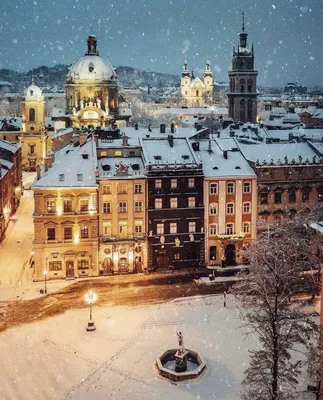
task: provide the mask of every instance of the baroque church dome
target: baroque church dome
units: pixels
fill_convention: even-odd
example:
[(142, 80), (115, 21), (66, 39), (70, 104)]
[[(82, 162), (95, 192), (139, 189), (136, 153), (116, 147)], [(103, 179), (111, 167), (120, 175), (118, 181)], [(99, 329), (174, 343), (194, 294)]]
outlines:
[(40, 88), (32, 82), (32, 84), (25, 89), (24, 93), (26, 100), (35, 100), (43, 97), (42, 94), (42, 92)]
[(91, 34), (88, 38), (87, 42), (88, 46), (88, 50), (83, 57), (76, 61), (70, 68), (67, 77), (67, 82), (71, 81), (74, 82), (83, 80), (90, 81), (107, 81), (116, 79), (116, 75), (114, 69), (109, 61), (100, 56), (97, 50), (97, 40), (95, 35)]

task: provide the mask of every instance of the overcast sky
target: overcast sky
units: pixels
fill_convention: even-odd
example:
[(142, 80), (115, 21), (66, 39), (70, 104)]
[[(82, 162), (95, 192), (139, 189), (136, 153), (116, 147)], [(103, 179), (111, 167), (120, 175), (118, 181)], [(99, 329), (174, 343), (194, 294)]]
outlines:
[(241, 29), (241, 12), (246, 11), (246, 21), (249, 40), (255, 43), (256, 67), (259, 71), (259, 84), (283, 85), (289, 81), (297, 81), (303, 85), (323, 84), (323, 50), (322, 46), (323, 28), (323, 0), (118, 0), (7, 0), (0, 1), (0, 68), (9, 68), (25, 72), (40, 65), (71, 64), (84, 54), (87, 36), (93, 26), (93, 32), (97, 35), (99, 52), (115, 66), (126, 65), (150, 70), (180, 74), (184, 57), (188, 59), (189, 69), (198, 74), (203, 71), (206, 57), (210, 57), (212, 69), (216, 80), (221, 81), (227, 80), (227, 72), (230, 67), (233, 44), (237, 42), (238, 34)]

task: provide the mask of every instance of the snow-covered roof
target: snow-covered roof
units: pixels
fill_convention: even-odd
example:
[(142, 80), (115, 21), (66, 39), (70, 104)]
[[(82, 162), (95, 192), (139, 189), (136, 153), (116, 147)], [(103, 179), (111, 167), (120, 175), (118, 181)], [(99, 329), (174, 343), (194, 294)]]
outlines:
[(21, 147), (21, 145), (17, 143), (13, 142), (6, 141), (4, 140), (0, 140), (0, 148), (4, 149), (13, 153), (16, 153)]
[(98, 55), (85, 55), (85, 56), (76, 61), (70, 68), (66, 79), (78, 80), (97, 81), (102, 81), (110, 80), (115, 78), (115, 72), (112, 66), (109, 61)]
[(242, 144), (237, 141), (239, 147), (244, 156), (249, 160), (255, 162), (258, 160), (261, 164), (264, 161), (269, 164), (273, 162), (274, 164), (281, 163), (283, 166), (285, 157), (287, 157), (289, 164), (294, 160), (295, 162), (299, 162), (299, 157), (302, 157), (302, 162), (306, 162), (308, 159), (311, 163), (314, 156), (317, 158), (316, 154), (307, 143), (274, 143), (268, 144), (264, 143), (254, 144)]
[(53, 138), (56, 138), (73, 132), (73, 128), (62, 128), (57, 130), (56, 130), (53, 135)]
[(316, 223), (312, 223), (310, 224), (311, 228), (312, 228), (319, 232), (323, 235), (323, 221), (320, 221)]
[(43, 99), (42, 92), (40, 88), (36, 85), (34, 84), (32, 84), (26, 88), (24, 92), (25, 99), (28, 100)]
[(46, 173), (43, 169), (40, 179), (35, 181), (33, 185), (34, 189), (42, 188), (63, 187), (97, 187), (95, 172), (97, 163), (95, 146), (92, 140), (88, 140), (83, 146), (75, 146), (72, 144), (67, 145), (57, 152), (55, 154), (55, 161), (50, 169)]
[[(136, 157), (104, 157), (99, 159), (98, 162), (99, 178), (119, 179), (136, 179), (144, 177), (144, 166), (142, 160), (140, 156)], [(126, 167), (126, 173), (118, 172), (118, 166), (123, 165)]]
[[(237, 143), (232, 139), (216, 139), (211, 141), (207, 140), (199, 141), (199, 150), (194, 153), (203, 164), (203, 169), (205, 177), (240, 177), (244, 176), (249, 177), (254, 177), (256, 176), (253, 170), (241, 153), (240, 151), (232, 151), (233, 149), (237, 149)], [(224, 153), (227, 150), (226, 157), (225, 159)]]
[(0, 159), (0, 165), (5, 168), (9, 170), (10, 169), (12, 168), (13, 164), (13, 163), (9, 161), (4, 159)]
[(197, 166), (199, 163), (197, 159), (187, 138), (174, 136), (172, 141), (173, 145), (169, 142), (168, 138), (143, 138), (139, 141), (141, 141), (144, 158), (145, 165), (158, 165), (163, 166), (167, 165), (172, 166), (176, 164), (184, 165), (193, 165)]
[(228, 108), (208, 107), (189, 107), (185, 108), (175, 107), (167, 107), (161, 109), (156, 112), (156, 115), (168, 115), (166, 114), (175, 115), (208, 115), (228, 115)]
[(63, 108), (54, 107), (52, 111), (52, 118), (55, 118), (60, 117), (65, 115), (65, 109)]

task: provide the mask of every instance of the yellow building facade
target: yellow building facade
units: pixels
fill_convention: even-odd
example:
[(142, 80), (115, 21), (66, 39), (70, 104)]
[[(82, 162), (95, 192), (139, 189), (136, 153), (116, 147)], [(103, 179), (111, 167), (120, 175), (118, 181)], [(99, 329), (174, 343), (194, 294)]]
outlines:
[(183, 70), (181, 76), (181, 94), (183, 101), (186, 106), (193, 107), (198, 107), (211, 105), (213, 102), (213, 75), (211, 71), (210, 65), (210, 61), (207, 59), (204, 72), (202, 79), (198, 77), (194, 77), (194, 74), (189, 72), (188, 68), (188, 64), (186, 60), (184, 61)]
[(22, 102), (22, 126), (19, 140), (22, 145), (22, 165), (24, 170), (35, 171), (38, 163), (43, 165), (45, 159), (48, 155), (51, 149), (51, 139), (47, 134), (45, 126), (45, 101), (40, 88), (33, 83), (25, 91), (25, 96)]

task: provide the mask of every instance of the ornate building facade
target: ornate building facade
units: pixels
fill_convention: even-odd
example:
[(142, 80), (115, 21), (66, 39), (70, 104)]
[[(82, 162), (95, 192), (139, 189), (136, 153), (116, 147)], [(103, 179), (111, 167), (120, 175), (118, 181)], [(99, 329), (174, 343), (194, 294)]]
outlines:
[(51, 139), (47, 134), (45, 123), (45, 101), (40, 88), (33, 83), (25, 91), (25, 96), (22, 102), (22, 126), (19, 140), (22, 145), (22, 164), (24, 170), (35, 171), (38, 163), (43, 165), (45, 160), (51, 149)]
[(204, 72), (202, 79), (198, 77), (194, 77), (194, 74), (189, 72), (188, 68), (188, 64), (186, 60), (184, 61), (183, 70), (181, 76), (181, 94), (184, 101), (185, 105), (192, 107), (198, 107), (205, 106), (209, 105), (213, 103), (213, 75), (210, 66), (210, 61), (207, 59)]
[(233, 48), (232, 67), (228, 74), (229, 78), (229, 91), (228, 95), (229, 117), (237, 121), (255, 123), (257, 118), (257, 77), (258, 73), (254, 68), (254, 47), (252, 43), (251, 48), (247, 42), (248, 35), (245, 31), (244, 21), (243, 20), (242, 31), (239, 35), (239, 40), (237, 49)]

